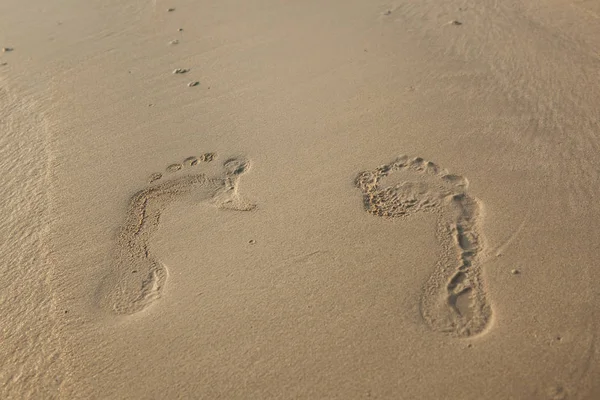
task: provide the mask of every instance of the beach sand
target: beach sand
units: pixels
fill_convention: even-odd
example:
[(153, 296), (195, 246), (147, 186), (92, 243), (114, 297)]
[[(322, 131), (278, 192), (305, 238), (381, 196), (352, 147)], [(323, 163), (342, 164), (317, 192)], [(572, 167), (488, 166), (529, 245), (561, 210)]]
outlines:
[(513, 1), (258, 1), (124, 0), (93, 1), (58, 0), (23, 2), (4, 0), (0, 6), (0, 172), (2, 219), (0, 298), (0, 399), (74, 399), (291, 399), (600, 399), (599, 262), (600, 125), (600, 8), (594, 0)]

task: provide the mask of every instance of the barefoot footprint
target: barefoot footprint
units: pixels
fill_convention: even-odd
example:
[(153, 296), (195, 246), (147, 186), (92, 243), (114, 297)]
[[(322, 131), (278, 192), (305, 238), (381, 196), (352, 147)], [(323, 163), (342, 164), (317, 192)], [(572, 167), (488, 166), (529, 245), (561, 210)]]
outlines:
[(223, 172), (214, 177), (208, 177), (199, 171), (201, 163), (208, 163), (214, 160), (215, 153), (207, 153), (199, 157), (188, 157), (183, 162), (169, 165), (165, 170), (165, 174), (155, 173), (150, 176), (148, 186), (135, 194), (130, 201), (125, 222), (118, 237), (114, 273), (108, 276), (99, 291), (100, 303), (102, 307), (115, 313), (129, 315), (143, 310), (161, 296), (168, 274), (167, 268), (152, 253), (148, 247), (151, 237), (159, 228), (161, 214), (166, 207), (183, 196), (190, 195), (194, 200), (210, 202), (217, 208), (244, 211), (252, 210), (256, 205), (244, 201), (238, 192), (239, 177), (248, 170), (250, 164), (247, 160), (236, 158), (229, 159), (223, 165)]
[[(393, 162), (359, 174), (355, 181), (356, 186), (362, 190), (365, 211), (384, 218), (407, 218), (419, 212), (430, 212), (438, 215), (437, 235), (442, 245), (442, 254), (423, 290), (421, 300), (421, 314), (428, 325), (434, 330), (461, 337), (473, 336), (484, 331), (491, 318), (491, 308), (487, 300), (482, 280), (481, 264), (485, 245), (480, 226), (481, 204), (467, 193), (468, 182), (464, 177), (450, 174), (433, 163), (419, 158), (410, 159), (404, 155)], [(398, 177), (400, 183), (382, 186), (382, 179), (388, 181)]]

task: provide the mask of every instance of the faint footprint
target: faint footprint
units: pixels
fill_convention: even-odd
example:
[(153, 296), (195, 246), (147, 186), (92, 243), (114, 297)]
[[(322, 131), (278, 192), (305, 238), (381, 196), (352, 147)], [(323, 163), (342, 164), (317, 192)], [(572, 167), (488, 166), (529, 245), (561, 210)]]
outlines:
[[(403, 155), (393, 162), (359, 174), (355, 181), (356, 186), (362, 190), (365, 210), (371, 214), (386, 218), (402, 218), (409, 217), (419, 212), (431, 212), (438, 215), (437, 235), (442, 245), (442, 255), (423, 290), (421, 301), (421, 312), (424, 319), (432, 329), (463, 337), (479, 334), (485, 329), (490, 321), (492, 312), (483, 286), (481, 264), (485, 245), (480, 228), (481, 206), (479, 201), (467, 194), (468, 181), (464, 177), (450, 174), (433, 163), (419, 158), (410, 159)], [(383, 180), (390, 181), (395, 178), (399, 182), (381, 186)]]
[(196, 201), (212, 203), (216, 208), (233, 210), (246, 211), (254, 209), (255, 205), (244, 201), (238, 192), (239, 177), (249, 169), (249, 162), (243, 159), (235, 158), (227, 160), (223, 165), (223, 171), (215, 177), (208, 177), (200, 171), (200, 163), (210, 163), (215, 157), (215, 153), (207, 153), (199, 157), (188, 157), (181, 163), (170, 164), (165, 170), (165, 174), (155, 173), (149, 177), (150, 184), (132, 197), (128, 208), (125, 223), (118, 237), (114, 273), (107, 277), (99, 290), (99, 300), (101, 307), (118, 314), (131, 314), (141, 311), (161, 296), (168, 274), (167, 268), (152, 253), (148, 247), (151, 237), (159, 228), (161, 214), (166, 207), (183, 196), (190, 195)]

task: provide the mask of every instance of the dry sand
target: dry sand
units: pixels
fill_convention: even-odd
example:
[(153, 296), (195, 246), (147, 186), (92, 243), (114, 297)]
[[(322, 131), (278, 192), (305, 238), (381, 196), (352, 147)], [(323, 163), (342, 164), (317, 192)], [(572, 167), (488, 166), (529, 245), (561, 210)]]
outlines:
[(1, 1), (0, 10), (0, 183), (3, 187), (0, 294), (0, 399), (340, 398), (431, 399), (600, 399), (599, 277), (600, 219), (600, 6), (594, 0), (470, 1), (315, 1), (69, 0)]

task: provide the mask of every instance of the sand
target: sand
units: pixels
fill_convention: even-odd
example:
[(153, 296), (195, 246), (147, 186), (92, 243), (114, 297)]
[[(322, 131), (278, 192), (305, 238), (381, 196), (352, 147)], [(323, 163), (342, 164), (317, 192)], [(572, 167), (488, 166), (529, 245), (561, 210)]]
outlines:
[(56, 0), (24, 2), (4, 0), (0, 7), (0, 183), (3, 189), (0, 294), (0, 398), (7, 399), (340, 398), (423, 399), (600, 399), (600, 269), (598, 263), (600, 92), (600, 5), (590, 0), (372, 2), (364, 0), (322, 2), (149, 0), (99, 1)]

